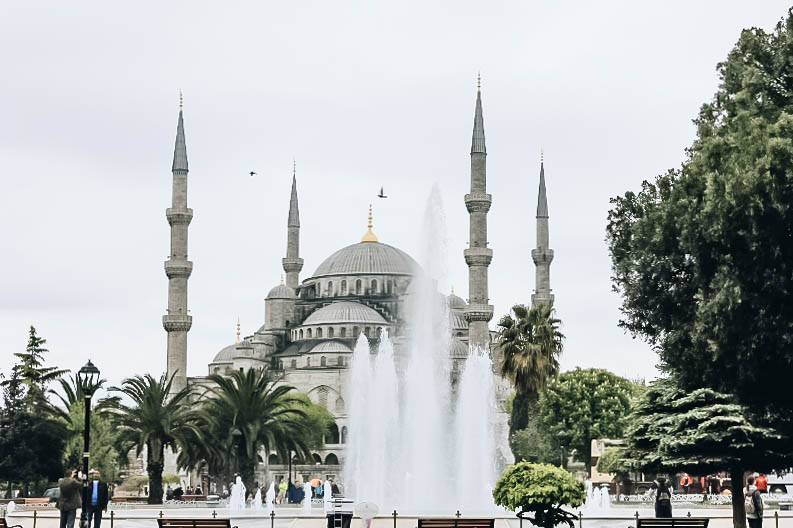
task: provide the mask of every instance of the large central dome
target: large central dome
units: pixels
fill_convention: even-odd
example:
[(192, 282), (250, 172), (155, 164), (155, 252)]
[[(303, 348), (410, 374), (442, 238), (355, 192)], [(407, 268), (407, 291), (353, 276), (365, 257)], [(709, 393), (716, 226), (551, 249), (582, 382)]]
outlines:
[(314, 272), (313, 277), (340, 275), (390, 274), (403, 275), (415, 275), (419, 265), (406, 253), (389, 245), (372, 241), (367, 241), (351, 245), (337, 251), (325, 260)]

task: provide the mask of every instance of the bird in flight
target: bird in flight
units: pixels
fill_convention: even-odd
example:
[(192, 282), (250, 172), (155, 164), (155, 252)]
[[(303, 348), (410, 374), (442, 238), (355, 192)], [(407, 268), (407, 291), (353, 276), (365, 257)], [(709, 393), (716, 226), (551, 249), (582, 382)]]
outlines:
[(382, 185), (380, 191), (380, 192), (377, 196), (380, 198), (387, 198), (388, 196), (384, 194), (384, 191)]
[(249, 173), (251, 177), (252, 177), (257, 174), (257, 173), (253, 171), (249, 171), (251, 172)]

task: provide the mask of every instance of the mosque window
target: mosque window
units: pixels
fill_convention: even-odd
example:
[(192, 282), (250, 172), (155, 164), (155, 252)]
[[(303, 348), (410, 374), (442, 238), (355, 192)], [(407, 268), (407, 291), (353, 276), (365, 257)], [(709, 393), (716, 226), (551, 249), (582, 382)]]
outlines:
[(328, 330), (328, 337), (330, 338), (334, 337), (334, 334), (335, 332), (333, 327), (329, 327)]
[(320, 366), (324, 367), (327, 366), (326, 357), (324, 356), (322, 356), (320, 360)]
[(343, 356), (338, 356), (337, 361), (337, 365), (339, 366), (343, 366), (344, 364), (344, 360)]
[(347, 293), (347, 285), (346, 280), (342, 280), (341, 285), (341, 295), (346, 295)]
[(380, 336), (384, 335), (383, 334), (383, 329), (382, 327), (378, 327), (377, 331), (377, 335)]
[(340, 336), (342, 337), (346, 337), (346, 327), (342, 327), (340, 330)]
[(299, 329), (299, 339), (303, 339), (304, 335), (302, 328), (300, 331)]
[(281, 463), (279, 458), (277, 454), (274, 453), (269, 455), (268, 460), (268, 464), (271, 465), (277, 465)]
[(333, 283), (332, 281), (328, 281), (327, 286), (327, 296), (333, 296)]
[(356, 281), (356, 295), (360, 295), (361, 293), (362, 283), (360, 279), (359, 279), (357, 280)]
[(322, 338), (323, 336), (323, 331), (321, 327), (316, 329), (316, 337), (318, 338)]
[(296, 368), (297, 366), (297, 361), (296, 359), (292, 359), (291, 362), (291, 368)]
[(335, 406), (335, 411), (338, 413), (343, 413), (344, 409), (344, 402), (343, 398), (340, 396), (336, 399)]
[(392, 294), (393, 282), (390, 280), (388, 280), (386, 284), (387, 284), (386, 288), (388, 294)]
[(338, 426), (334, 423), (331, 423), (325, 438), (327, 444), (338, 444), (340, 439), (339, 438), (340, 435)]
[(341, 432), (341, 443), (344, 444), (346, 443), (347, 439), (347, 427), (345, 426), (343, 426)]
[(353, 337), (355, 337), (357, 338), (359, 334), (359, 328), (358, 326), (354, 326), (353, 329)]
[(378, 285), (377, 280), (372, 280), (371, 283), (371, 294), (373, 295), (377, 293), (377, 291)]
[(310, 356), (307, 356), (306, 359), (306, 367), (310, 367), (311, 365), (311, 360)]
[(339, 464), (338, 457), (333, 453), (329, 453), (331, 454), (328, 454), (325, 460), (325, 464), (328, 465), (337, 465)]
[(285, 326), (288, 327), (289, 327), (290, 323), (290, 321), (288, 320), (285, 321)]
[(328, 395), (329, 391), (327, 386), (323, 386), (318, 389), (318, 398), (319, 404), (324, 406), (327, 407)]
[(310, 328), (309, 327), (306, 331), (306, 337), (308, 338), (312, 338), (312, 329)]
[(315, 453), (311, 455), (313, 460), (316, 464), (322, 464), (322, 460), (319, 454)]
[(365, 327), (364, 332), (364, 333), (367, 338), (370, 337), (370, 327)]

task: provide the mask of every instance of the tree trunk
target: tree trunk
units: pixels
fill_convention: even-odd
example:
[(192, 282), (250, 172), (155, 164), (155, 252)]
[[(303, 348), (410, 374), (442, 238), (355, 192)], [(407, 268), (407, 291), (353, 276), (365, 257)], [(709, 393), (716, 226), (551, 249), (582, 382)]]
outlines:
[(240, 457), (240, 476), (247, 490), (253, 490), (255, 482), (254, 483), (255, 473), (255, 460), (246, 454), (245, 454)]
[(163, 461), (164, 459), (164, 454), (161, 449), (159, 460), (153, 460), (154, 455), (153, 450), (149, 447), (148, 451), (147, 470), (149, 481), (149, 487), (148, 504), (162, 504), (163, 500), (163, 494), (162, 475), (164, 467)]
[(734, 467), (730, 469), (732, 506), (733, 520), (733, 524), (734, 528), (746, 528), (746, 518), (744, 498), (744, 488), (743, 484), (744, 476), (744, 472), (742, 468), (738, 467)]
[(512, 404), (512, 410), (510, 418), (510, 426), (509, 431), (510, 435), (516, 431), (528, 428), (529, 418), (529, 413), (530, 395), (517, 389)]

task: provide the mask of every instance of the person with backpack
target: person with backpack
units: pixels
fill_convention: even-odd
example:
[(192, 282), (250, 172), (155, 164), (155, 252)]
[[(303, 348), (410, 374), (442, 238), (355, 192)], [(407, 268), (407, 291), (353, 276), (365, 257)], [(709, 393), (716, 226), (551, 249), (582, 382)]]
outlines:
[(761, 495), (755, 484), (755, 478), (751, 475), (747, 480), (747, 485), (744, 490), (745, 498), (745, 511), (750, 528), (762, 528), (763, 513), (764, 507)]
[(672, 518), (671, 490), (666, 479), (663, 477), (659, 477), (651, 484), (651, 489), (655, 494), (655, 518)]

